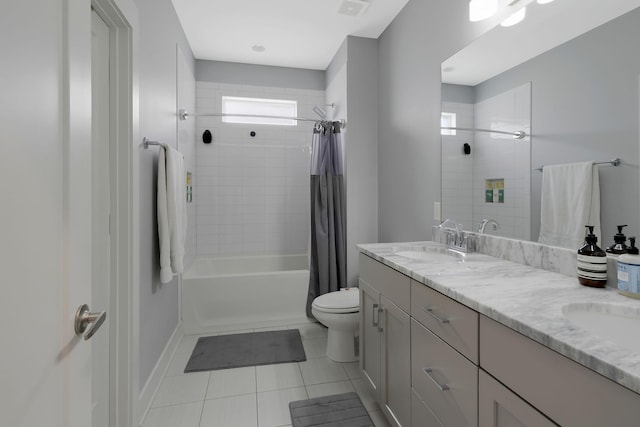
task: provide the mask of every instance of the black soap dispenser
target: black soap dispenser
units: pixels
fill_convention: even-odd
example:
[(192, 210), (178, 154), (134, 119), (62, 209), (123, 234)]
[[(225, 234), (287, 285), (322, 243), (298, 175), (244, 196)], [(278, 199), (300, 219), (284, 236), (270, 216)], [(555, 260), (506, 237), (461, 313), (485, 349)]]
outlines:
[(627, 253), (628, 248), (625, 243), (626, 241), (626, 236), (622, 233), (622, 229), (628, 225), (617, 225), (618, 233), (614, 237), (614, 241), (615, 243), (606, 249), (606, 252), (617, 255), (623, 254)]
[(630, 241), (630, 245), (627, 249), (627, 253), (631, 255), (637, 255), (640, 253), (639, 249), (635, 246), (636, 237), (630, 237), (629, 239)]
[(585, 238), (585, 245), (578, 250), (577, 255), (577, 274), (580, 285), (599, 288), (604, 288), (607, 283), (607, 255), (601, 248), (597, 246), (597, 238), (593, 233), (594, 226), (584, 226), (589, 230)]

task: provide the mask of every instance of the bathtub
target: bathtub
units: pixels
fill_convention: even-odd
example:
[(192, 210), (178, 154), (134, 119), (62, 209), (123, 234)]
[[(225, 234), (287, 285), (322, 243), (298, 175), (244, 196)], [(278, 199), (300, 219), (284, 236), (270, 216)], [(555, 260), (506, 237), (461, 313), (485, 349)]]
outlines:
[(267, 327), (295, 323), (308, 322), (305, 312), (309, 277), (308, 264), (308, 256), (304, 255), (247, 256), (231, 257), (197, 258), (182, 277), (182, 318), (184, 333), (189, 334), (198, 334), (233, 328)]

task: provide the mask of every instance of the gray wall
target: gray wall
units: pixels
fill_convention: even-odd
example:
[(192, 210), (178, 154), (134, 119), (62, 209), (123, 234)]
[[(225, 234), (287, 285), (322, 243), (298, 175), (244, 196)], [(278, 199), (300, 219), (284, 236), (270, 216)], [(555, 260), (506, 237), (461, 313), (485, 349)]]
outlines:
[(430, 239), (433, 221), (433, 201), (440, 201), (441, 173), (440, 127), (441, 83), (440, 63), (467, 44), (496, 22), (468, 23), (468, 2), (443, 0), (411, 0), (378, 40), (379, 99), (378, 128), (379, 241), (406, 241)]
[[(635, 10), (504, 73), (476, 87), (476, 100), (484, 99), (527, 82), (532, 81), (532, 166), (593, 160), (600, 161), (620, 157), (625, 161), (620, 167), (600, 166), (602, 235), (598, 237), (603, 246), (612, 244), (617, 224), (628, 224), (625, 235), (634, 236), (639, 234), (638, 159), (639, 155), (638, 108), (638, 77), (640, 73), (640, 57), (637, 53), (637, 45), (640, 38), (640, 10)], [(532, 238), (537, 239), (539, 228), (541, 173), (535, 171), (532, 175)]]
[(374, 242), (378, 241), (378, 125), (377, 115), (378, 107), (378, 44), (377, 40), (350, 36), (347, 39), (347, 67), (348, 137), (345, 147), (346, 176), (347, 212), (347, 277), (349, 286), (356, 286), (358, 282), (358, 257), (357, 244)]
[[(189, 46), (172, 4), (170, 0), (135, 0), (139, 13), (139, 109), (140, 113), (139, 128), (141, 137), (146, 137), (176, 146), (177, 121), (176, 110), (176, 44), (179, 44), (193, 73), (194, 63), (193, 54)], [(140, 152), (140, 336), (140, 365), (139, 376), (141, 389), (145, 384), (179, 321), (178, 292), (177, 280), (162, 286), (159, 281), (159, 273), (156, 205), (157, 147)]]
[(302, 89), (325, 90), (325, 71), (281, 67), (203, 60), (197, 59), (195, 63), (195, 75), (197, 81), (204, 81), (234, 84), (247, 84), (259, 86), (266, 86)]

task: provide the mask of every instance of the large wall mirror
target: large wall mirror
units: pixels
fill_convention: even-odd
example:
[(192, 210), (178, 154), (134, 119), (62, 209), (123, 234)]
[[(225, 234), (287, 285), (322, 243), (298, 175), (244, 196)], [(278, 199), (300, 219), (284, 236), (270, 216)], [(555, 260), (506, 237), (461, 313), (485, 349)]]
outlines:
[[(599, 166), (601, 233), (599, 240), (603, 247), (612, 244), (617, 225), (627, 224), (626, 235), (635, 237), (640, 231), (639, 125), (640, 121), (640, 0), (557, 0), (546, 4), (528, 1), (525, 20), (512, 27), (497, 26), (442, 64), (442, 216), (462, 223), (465, 230), (476, 231), (483, 219), (494, 219), (499, 225), (499, 230), (489, 225), (484, 232), (517, 239), (539, 241), (542, 177), (541, 166), (591, 161), (605, 163)], [(623, 160), (617, 167), (605, 162), (617, 158)], [(519, 139), (512, 135), (520, 130), (527, 135)], [(570, 214), (567, 223), (573, 220)]]

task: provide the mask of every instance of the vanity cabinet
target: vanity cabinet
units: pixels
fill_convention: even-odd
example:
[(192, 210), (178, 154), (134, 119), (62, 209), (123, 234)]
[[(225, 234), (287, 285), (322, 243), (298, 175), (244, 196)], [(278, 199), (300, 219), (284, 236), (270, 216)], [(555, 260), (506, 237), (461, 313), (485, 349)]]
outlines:
[[(485, 316), (480, 316), (480, 355), (481, 367), (499, 381), (539, 411), (558, 424), (567, 427), (640, 426), (640, 395), (618, 384), (513, 330)], [(503, 403), (503, 407), (513, 414), (517, 411)], [(539, 424), (525, 424), (533, 427)]]
[[(426, 409), (437, 418), (442, 426), (474, 427), (478, 425), (477, 413), (478, 409), (478, 348), (478, 313), (417, 282), (411, 281), (411, 314), (413, 318), (411, 326), (411, 381), (413, 390)], [(426, 421), (418, 418), (418, 410), (413, 410), (414, 416), (412, 422), (414, 426), (424, 426)], [(413, 405), (418, 405), (414, 400)]]
[(378, 401), (389, 422), (398, 427), (410, 425), (411, 398), (410, 363), (410, 309), (410, 278), (362, 254), (360, 254), (360, 277), (359, 281), (360, 293), (360, 367), (366, 380), (375, 392)]
[(554, 427), (557, 426), (532, 406), (505, 387), (481, 369), (479, 375), (479, 426), (508, 427)]

